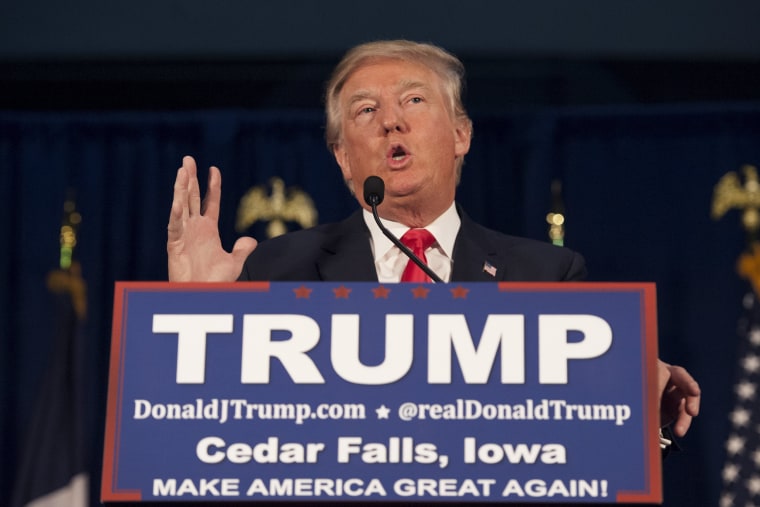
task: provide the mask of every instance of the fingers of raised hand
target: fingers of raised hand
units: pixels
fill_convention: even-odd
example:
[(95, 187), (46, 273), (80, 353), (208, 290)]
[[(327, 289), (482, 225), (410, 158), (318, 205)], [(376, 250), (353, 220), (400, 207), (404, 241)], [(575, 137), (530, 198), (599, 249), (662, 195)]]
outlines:
[(197, 167), (194, 159), (188, 155), (183, 158), (183, 164), (180, 171), (184, 171), (187, 175), (186, 186), (186, 199), (189, 216), (201, 214), (201, 203), (200, 190), (197, 175)]

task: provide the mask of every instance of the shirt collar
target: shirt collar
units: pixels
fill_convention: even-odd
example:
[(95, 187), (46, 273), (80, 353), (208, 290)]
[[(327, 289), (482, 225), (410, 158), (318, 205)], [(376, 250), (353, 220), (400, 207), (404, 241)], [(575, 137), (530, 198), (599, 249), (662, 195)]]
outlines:
[[(451, 206), (441, 215), (425, 228), (435, 237), (440, 248), (449, 259), (453, 259), (453, 249), (461, 223), (461, 219), (457, 213), (455, 204), (452, 202)], [(382, 233), (370, 211), (363, 209), (363, 217), (372, 237), (372, 248), (375, 259), (380, 259), (390, 250), (396, 246)], [(411, 228), (400, 223), (380, 218), (382, 224), (399, 239)]]

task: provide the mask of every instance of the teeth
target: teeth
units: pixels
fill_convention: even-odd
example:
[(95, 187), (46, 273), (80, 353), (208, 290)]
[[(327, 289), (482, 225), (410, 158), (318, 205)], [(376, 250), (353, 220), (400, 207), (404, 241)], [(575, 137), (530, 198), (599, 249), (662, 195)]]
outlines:
[(392, 158), (394, 160), (400, 160), (404, 158), (404, 155), (393, 155)]

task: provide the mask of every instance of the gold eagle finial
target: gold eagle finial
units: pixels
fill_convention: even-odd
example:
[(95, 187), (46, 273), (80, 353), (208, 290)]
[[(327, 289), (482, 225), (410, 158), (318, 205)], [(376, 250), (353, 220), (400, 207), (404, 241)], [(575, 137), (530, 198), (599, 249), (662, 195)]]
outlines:
[(758, 233), (760, 229), (760, 184), (756, 167), (749, 165), (745, 165), (741, 167), (745, 178), (744, 186), (741, 184), (739, 176), (736, 172), (729, 172), (722, 177), (714, 188), (711, 214), (713, 219), (717, 220), (730, 210), (734, 208), (742, 210), (742, 225), (747, 233), (748, 243), (748, 250), (739, 257), (737, 264), (737, 270), (740, 276), (748, 280), (752, 286), (755, 293), (760, 295), (760, 244), (758, 240)]
[(258, 221), (269, 222), (266, 231), (267, 237), (272, 238), (283, 234), (287, 232), (286, 222), (296, 222), (303, 228), (311, 227), (317, 223), (317, 212), (313, 202), (308, 194), (297, 188), (286, 189), (283, 180), (277, 177), (272, 177), (269, 182), (271, 189), (271, 195), (267, 196), (267, 189), (264, 185), (255, 186), (245, 193), (241, 199), (238, 208), (236, 224), (236, 230), (241, 233)]
[(729, 172), (722, 177), (714, 188), (711, 214), (713, 219), (718, 220), (728, 211), (733, 208), (742, 210), (742, 224), (753, 240), (760, 227), (760, 184), (756, 167), (746, 164), (742, 168), (745, 178), (745, 182), (743, 186), (736, 172)]

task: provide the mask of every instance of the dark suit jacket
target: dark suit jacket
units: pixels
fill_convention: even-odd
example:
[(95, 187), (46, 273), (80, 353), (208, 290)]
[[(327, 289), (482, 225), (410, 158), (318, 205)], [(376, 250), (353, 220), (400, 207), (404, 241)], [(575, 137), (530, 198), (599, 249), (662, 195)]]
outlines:
[[(370, 233), (359, 210), (345, 220), (287, 234), (261, 243), (248, 258), (239, 279), (251, 281), (378, 281), (370, 244)], [(567, 281), (584, 279), (586, 272), (584, 258), (573, 251), (546, 243), (507, 235), (488, 229), (473, 221), (458, 207), (462, 221), (453, 252), (454, 261), (451, 282), (492, 281)], [(496, 277), (492, 276), (483, 270), (486, 262), (496, 268)]]

